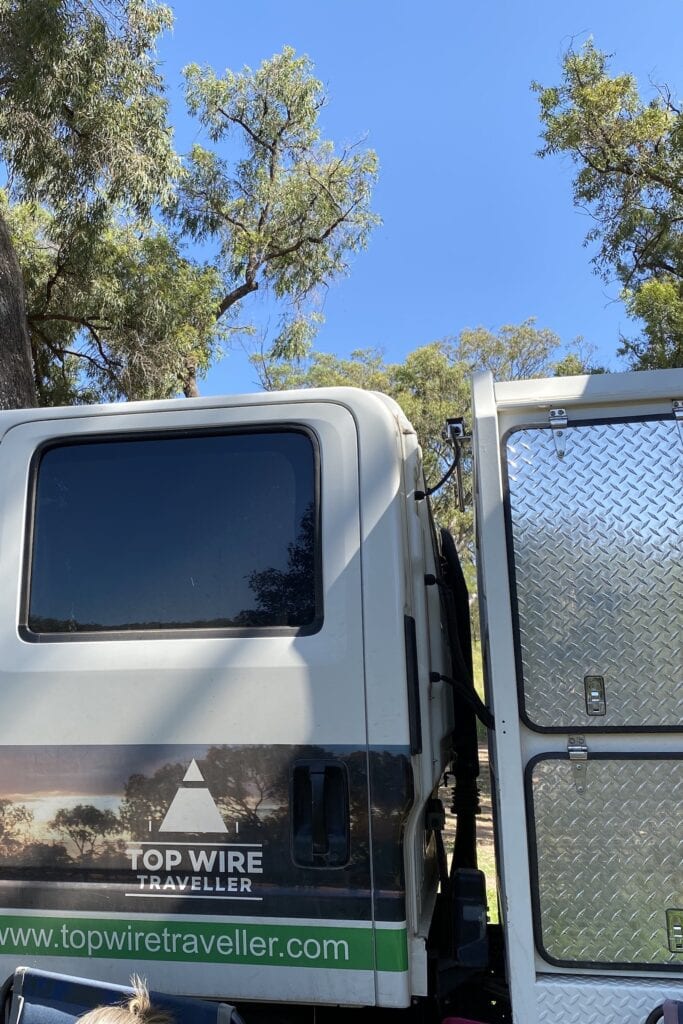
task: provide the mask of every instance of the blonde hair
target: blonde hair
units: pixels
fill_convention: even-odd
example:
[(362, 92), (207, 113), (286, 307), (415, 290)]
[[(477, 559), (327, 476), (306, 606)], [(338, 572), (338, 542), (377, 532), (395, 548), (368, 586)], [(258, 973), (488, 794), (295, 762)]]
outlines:
[(146, 982), (135, 975), (130, 981), (135, 992), (123, 1006), (119, 1004), (98, 1006), (79, 1018), (78, 1024), (173, 1024), (173, 1019), (170, 1014), (152, 1006)]

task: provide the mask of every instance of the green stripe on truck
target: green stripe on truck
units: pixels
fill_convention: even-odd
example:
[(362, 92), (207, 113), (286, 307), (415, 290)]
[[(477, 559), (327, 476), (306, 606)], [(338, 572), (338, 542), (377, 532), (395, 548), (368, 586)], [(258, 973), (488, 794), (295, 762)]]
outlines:
[[(64, 918), (8, 915), (0, 917), (0, 955), (23, 955), (53, 957), (92, 957), (96, 958), (286, 966), (357, 970), (373, 970), (372, 930), (370, 926), (354, 927), (335, 926), (213, 922), (209, 921), (164, 921), (138, 919)], [(406, 928), (380, 928), (376, 930), (377, 970), (399, 973), (407, 970)]]

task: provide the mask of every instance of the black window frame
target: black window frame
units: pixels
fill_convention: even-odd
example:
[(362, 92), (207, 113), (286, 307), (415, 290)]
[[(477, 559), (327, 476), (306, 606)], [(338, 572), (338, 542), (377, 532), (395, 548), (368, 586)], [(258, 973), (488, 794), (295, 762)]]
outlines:
[[(32, 643), (70, 643), (121, 640), (159, 640), (207, 638), (274, 637), (312, 636), (322, 629), (324, 618), (321, 519), (321, 476), (320, 440), (316, 432), (308, 425), (293, 421), (289, 423), (266, 423), (217, 427), (177, 428), (147, 430), (91, 432), (77, 436), (65, 435), (52, 437), (36, 446), (29, 463), (26, 516), (18, 628), (20, 639)], [(314, 534), (314, 589), (315, 615), (311, 622), (302, 626), (235, 626), (200, 628), (196, 627), (140, 630), (107, 630), (45, 633), (32, 630), (29, 626), (29, 613), (32, 577), (38, 476), (41, 462), (45, 453), (53, 448), (74, 447), (86, 444), (143, 440), (148, 441), (167, 439), (274, 433), (302, 433), (310, 442), (313, 456)]]

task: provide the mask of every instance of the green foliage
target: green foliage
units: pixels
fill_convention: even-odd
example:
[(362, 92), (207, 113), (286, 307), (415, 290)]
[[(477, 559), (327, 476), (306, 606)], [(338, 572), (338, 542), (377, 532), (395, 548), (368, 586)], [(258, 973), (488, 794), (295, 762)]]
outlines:
[[(208, 274), (184, 261), (173, 237), (151, 225), (153, 207), (169, 199), (180, 163), (173, 149), (162, 83), (152, 53), (158, 33), (171, 25), (170, 10), (147, 0), (0, 0), (0, 156), (10, 170), (8, 188), (0, 213), (8, 225), (23, 272), (34, 375), (40, 404), (158, 396), (175, 392), (185, 350), (198, 348), (206, 362), (214, 331), (210, 311), (216, 299)], [(187, 324), (183, 320), (184, 301), (190, 302)]]
[(190, 358), (201, 369), (207, 367), (221, 336), (216, 330), (215, 313), (220, 278), (214, 268), (198, 266), (182, 256), (171, 236), (160, 226), (142, 232), (114, 220), (93, 230), (89, 224), (65, 224), (37, 203), (20, 203), (4, 210), (22, 261), (28, 318), (34, 350), (35, 375), (41, 404), (168, 397), (176, 393)]
[(504, 325), (495, 333), (483, 327), (463, 330), (458, 339), (458, 359), (469, 367), (471, 372), (475, 370), (489, 370), (497, 381), (524, 379), (552, 374), (553, 370), (551, 358), (560, 345), (560, 338), (548, 328), (536, 328), (534, 318), (530, 318), (518, 325)]
[(626, 354), (634, 368), (682, 365), (681, 309), (683, 305), (683, 114), (665, 86), (647, 103), (640, 98), (634, 77), (627, 74), (610, 76), (608, 57), (589, 42), (578, 52), (571, 50), (564, 57), (562, 83), (547, 89), (536, 83), (533, 87), (538, 94), (544, 143), (540, 156), (568, 153), (578, 168), (574, 181), (574, 203), (591, 211), (595, 224), (586, 241), (599, 243), (593, 264), (605, 279), (615, 275), (622, 285), (629, 312), (645, 322), (644, 338), (636, 341), (624, 340), (620, 354)]
[(388, 373), (381, 351), (372, 349), (354, 351), (348, 359), (341, 359), (333, 354), (314, 352), (304, 360), (293, 362), (275, 362), (270, 354), (255, 356), (253, 360), (257, 368), (263, 387), (270, 391), (304, 388), (350, 386), (390, 393), (387, 389), (390, 385)]
[[(10, 171), (7, 191), (0, 201), (0, 216), (8, 226), (23, 271), (35, 384), (41, 404), (163, 397), (178, 393), (197, 394), (196, 384), (233, 332), (254, 330), (235, 319), (246, 296), (262, 287), (272, 292), (284, 312), (274, 351), (292, 358), (306, 354), (321, 316), (316, 310), (316, 290), (348, 269), (348, 255), (364, 246), (376, 218), (368, 208), (376, 170), (376, 156), (351, 148), (339, 154), (319, 136), (317, 117), (326, 97), (308, 59), (287, 48), (257, 68), (218, 77), (211, 69), (187, 68), (187, 101), (215, 147), (228, 141), (230, 161), (213, 149), (196, 145), (184, 164), (173, 150), (163, 82), (153, 57), (156, 38), (172, 21), (169, 9), (151, 0), (0, 0), (0, 156)], [(213, 246), (213, 259), (202, 265), (187, 255), (191, 241)]]
[(0, 156), (11, 170), (11, 197), (37, 199), (50, 205), (64, 220), (83, 219), (85, 214), (106, 216), (110, 205), (122, 203), (145, 215), (158, 202), (160, 190), (167, 190), (177, 162), (171, 144), (163, 88), (152, 55), (157, 35), (172, 23), (170, 9), (146, 0), (103, 0), (89, 3), (78, 0), (0, 0)]
[(627, 297), (627, 306), (632, 315), (644, 321), (644, 337), (640, 339), (623, 339), (620, 353), (626, 355), (635, 368), (644, 369), (675, 367), (683, 367), (683, 281), (677, 280), (671, 275), (661, 275), (645, 281)]
[(318, 115), (327, 100), (321, 83), (313, 77), (311, 61), (286, 47), (255, 70), (246, 67), (239, 73), (228, 71), (220, 78), (213, 70), (191, 65), (185, 70), (189, 111), (198, 117), (214, 145), (236, 142), (242, 146), (241, 158), (229, 163), (215, 152), (196, 144), (185, 164), (174, 210), (184, 230), (198, 241), (212, 241), (217, 247), (217, 264), (223, 276), (224, 293), (218, 310), (221, 317), (257, 288), (264, 287), (285, 304), (282, 326), (272, 348), (276, 356), (298, 357), (306, 352), (321, 317), (315, 306), (316, 290), (348, 270), (348, 256), (364, 247), (378, 218), (368, 208), (377, 170), (377, 158), (373, 151), (358, 152), (354, 145), (337, 154), (332, 143), (320, 139)]

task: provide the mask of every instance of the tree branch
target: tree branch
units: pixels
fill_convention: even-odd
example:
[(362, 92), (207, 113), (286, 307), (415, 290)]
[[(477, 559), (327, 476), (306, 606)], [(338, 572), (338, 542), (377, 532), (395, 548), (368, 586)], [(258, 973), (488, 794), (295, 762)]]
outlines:
[(675, 217), (668, 220), (653, 234), (634, 249), (633, 260), (633, 265), (629, 270), (625, 279), (626, 286), (630, 285), (633, 279), (640, 271), (646, 259), (651, 267), (656, 267), (669, 273), (676, 278), (682, 278), (681, 269), (670, 264), (660, 256), (655, 255), (654, 259), (648, 256), (649, 251), (657, 246), (669, 231), (673, 223), (680, 223), (683, 219), (682, 217)]
[[(109, 379), (115, 388), (119, 389), (120, 383), (112, 366), (109, 359), (103, 351), (101, 344), (95, 333), (96, 345), (103, 361), (99, 362), (95, 357), (86, 352), (78, 350), (73, 350), (57, 345), (52, 341), (41, 331), (39, 332), (44, 342), (53, 355), (63, 364), (65, 356), (70, 356), (84, 360), (94, 366), (99, 372), (103, 372)], [(121, 370), (121, 364), (113, 363)]]
[(230, 114), (223, 108), (219, 106), (216, 109), (230, 122), (239, 125), (253, 140), (256, 144), (271, 152), (273, 149), (273, 145), (259, 136), (249, 125), (244, 119)]
[(259, 289), (259, 283), (253, 279), (247, 280), (241, 285), (226, 295), (220, 303), (216, 313), (216, 320), (220, 319), (227, 310), (233, 305), (248, 294)]
[(347, 210), (342, 212), (319, 236), (307, 235), (300, 238), (292, 244), (274, 252), (268, 252), (265, 260), (270, 261), (281, 258), (299, 250), (306, 244), (312, 244), (319, 245), (323, 244), (336, 228), (347, 219), (349, 215), (359, 203), (360, 199), (350, 206)]

